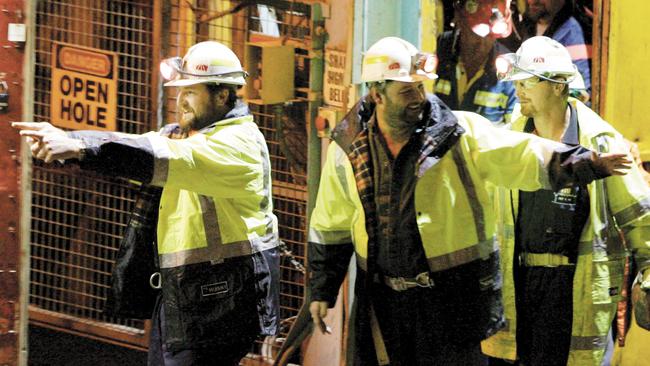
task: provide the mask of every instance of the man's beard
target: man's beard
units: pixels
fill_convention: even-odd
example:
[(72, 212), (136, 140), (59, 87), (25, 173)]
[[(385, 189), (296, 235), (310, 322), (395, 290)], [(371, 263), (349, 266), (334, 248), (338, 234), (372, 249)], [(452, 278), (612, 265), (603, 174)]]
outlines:
[[(198, 113), (196, 110), (193, 109), (190, 111), (193, 117), (189, 120), (181, 122), (181, 127), (184, 132), (197, 131), (217, 121), (217, 115), (216, 111)], [(182, 113), (180, 118), (183, 118)]]
[(399, 140), (408, 139), (415, 129), (417, 128), (422, 117), (423, 105), (417, 112), (409, 109), (408, 107), (402, 108), (398, 106), (389, 99), (387, 97), (386, 101), (385, 114), (387, 123), (391, 128), (393, 137)]

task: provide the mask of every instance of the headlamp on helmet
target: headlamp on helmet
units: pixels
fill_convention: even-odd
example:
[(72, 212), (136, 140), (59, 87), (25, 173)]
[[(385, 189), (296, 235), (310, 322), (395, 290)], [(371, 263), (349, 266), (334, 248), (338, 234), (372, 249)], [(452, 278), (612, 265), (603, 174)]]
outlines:
[(161, 75), (164, 80), (168, 81), (173, 80), (179, 77), (182, 72), (182, 59), (179, 57), (173, 57), (164, 60), (160, 62), (160, 66), (159, 67)]
[(504, 16), (498, 8), (492, 8), (492, 14), (490, 18), (490, 29), (493, 34), (497, 35), (501, 35), (505, 34), (508, 30), (508, 25)]
[(241, 86), (246, 84), (245, 80), (247, 73), (242, 69), (240, 61), (233, 51), (225, 45), (215, 41), (205, 41), (196, 44), (189, 48), (186, 54), (182, 59), (179, 57), (174, 57), (163, 60), (160, 64), (160, 71), (162, 76), (166, 81), (165, 86), (187, 86), (202, 83), (210, 83), (236, 85)]
[(486, 37), (491, 33), (499, 37), (504, 36), (508, 31), (508, 24), (505, 18), (499, 9), (494, 6), (491, 10), (491, 14), (489, 20), (488, 18), (488, 23), (482, 22), (475, 24), (472, 28), (473, 32), (481, 37)]
[(435, 70), (437, 66), (437, 58), (432, 54), (420, 52), (414, 45), (402, 39), (395, 37), (386, 37), (377, 41), (365, 52), (362, 63), (361, 81), (366, 82), (380, 82), (388, 80), (404, 82), (415, 82), (436, 79)]
[(414, 65), (415, 71), (419, 73), (430, 74), (435, 72), (437, 67), (438, 61), (436, 56), (432, 54), (426, 53), (417, 53), (413, 58), (412, 65)]
[(239, 76), (248, 77), (248, 72), (241, 70), (236, 70), (225, 72), (212, 73), (208, 71), (208, 66), (205, 67), (205, 72), (197, 73), (188, 72), (183, 70), (183, 59), (180, 57), (172, 57), (162, 60), (159, 67), (160, 69), (161, 75), (166, 81), (170, 81), (179, 79), (183, 76), (200, 77), (210, 77), (233, 76)]
[(537, 77), (544, 80), (556, 83), (569, 84), (573, 81), (577, 72), (576, 68), (576, 72), (565, 80), (554, 79), (553, 77), (564, 74), (544, 72), (542, 73), (529, 70), (520, 66), (519, 57), (514, 53), (509, 53), (498, 56), (495, 60), (495, 67), (497, 74), (497, 78), (500, 80), (511, 80), (524, 79), (524, 77), (515, 77), (515, 75), (521, 75), (522, 72), (531, 75), (528, 77)]

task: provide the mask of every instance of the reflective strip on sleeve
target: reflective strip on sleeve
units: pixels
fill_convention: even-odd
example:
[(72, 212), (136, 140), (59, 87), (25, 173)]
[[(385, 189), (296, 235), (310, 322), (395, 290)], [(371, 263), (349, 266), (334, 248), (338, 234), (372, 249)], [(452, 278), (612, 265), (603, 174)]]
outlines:
[(571, 350), (585, 350), (604, 349), (607, 343), (607, 336), (571, 336)]
[(639, 201), (638, 201), (633, 205), (622, 210), (614, 215), (616, 219), (617, 224), (621, 227), (625, 226), (632, 221), (646, 214), (650, 213), (650, 197), (646, 197)]
[(351, 236), (351, 232), (349, 230), (339, 231), (320, 231), (311, 227), (309, 230), (308, 241), (320, 244), (343, 244), (352, 242)]
[(336, 169), (336, 174), (338, 178), (345, 195), (349, 199), (350, 199), (350, 195), (347, 182), (345, 166), (341, 164), (336, 164), (335, 171)]
[(168, 144), (167, 143), (167, 138), (155, 135), (147, 135), (147, 137), (152, 146), (154, 155), (154, 162), (153, 175), (151, 183), (152, 185), (161, 186), (167, 181), (169, 168), (169, 161), (172, 154)]

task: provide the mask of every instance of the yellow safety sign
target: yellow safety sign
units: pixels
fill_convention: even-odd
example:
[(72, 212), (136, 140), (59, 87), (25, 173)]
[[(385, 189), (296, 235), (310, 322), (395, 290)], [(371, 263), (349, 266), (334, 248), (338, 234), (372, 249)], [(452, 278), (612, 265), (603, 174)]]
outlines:
[(117, 54), (111, 52), (68, 44), (54, 42), (52, 52), (51, 103), (51, 123), (60, 127), (72, 129), (86, 129), (116, 131), (117, 93)]

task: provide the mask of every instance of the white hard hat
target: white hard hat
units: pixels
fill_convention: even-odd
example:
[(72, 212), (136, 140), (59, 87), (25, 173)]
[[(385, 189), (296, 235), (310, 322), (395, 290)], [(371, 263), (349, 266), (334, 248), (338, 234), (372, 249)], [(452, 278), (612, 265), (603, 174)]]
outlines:
[[(499, 56), (496, 61), (496, 67), (498, 75), (501, 80), (520, 80), (530, 78), (535, 76), (546, 80), (568, 84), (572, 81), (578, 73), (576, 66), (572, 62), (571, 57), (567, 49), (558, 42), (550, 38), (543, 36), (537, 36), (524, 41), (516, 53), (512, 53)], [(568, 79), (564, 81), (551, 78), (555, 76), (564, 76)]]
[(247, 74), (242, 68), (241, 64), (238, 58), (230, 48), (218, 42), (212, 41), (207, 41), (198, 43), (191, 47), (183, 58), (175, 57), (163, 60), (160, 65), (160, 70), (162, 75), (168, 82), (163, 85), (168, 86), (186, 86), (201, 83), (208, 83), (242, 85), (246, 84), (245, 78)]
[(365, 53), (363, 59), (361, 80), (364, 82), (369, 82), (391, 80), (407, 82), (413, 82), (434, 79), (438, 76), (434, 73), (437, 65), (437, 61), (434, 55), (419, 52), (417, 48), (410, 43), (402, 39), (395, 37), (386, 37), (379, 40), (370, 47)]

